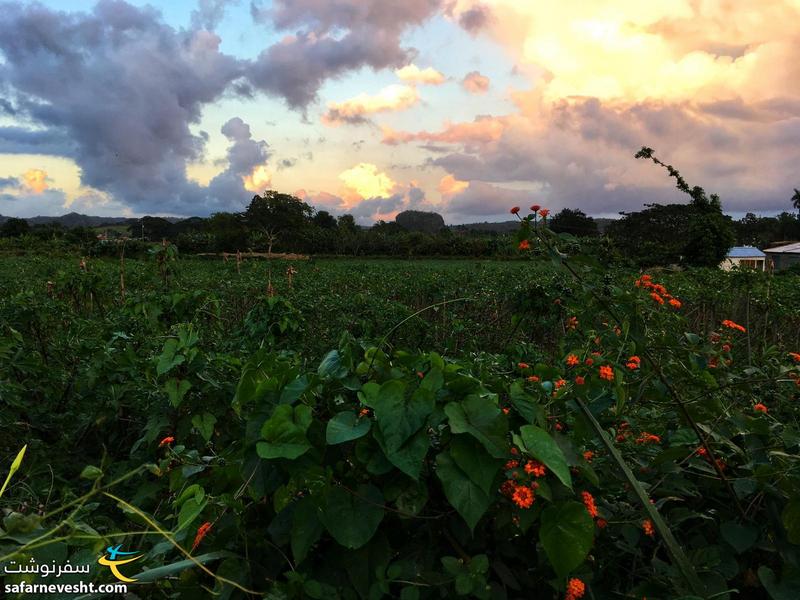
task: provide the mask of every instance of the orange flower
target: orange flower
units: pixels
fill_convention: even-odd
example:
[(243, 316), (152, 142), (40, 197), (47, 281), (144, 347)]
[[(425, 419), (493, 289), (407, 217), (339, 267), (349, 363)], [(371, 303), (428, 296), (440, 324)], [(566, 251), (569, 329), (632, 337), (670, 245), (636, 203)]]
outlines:
[(671, 298), (669, 301), (669, 304), (676, 309), (680, 309), (682, 305), (682, 304), (679, 300), (675, 298)]
[(596, 520), (596, 524), (599, 529), (604, 529), (606, 528), (608, 523), (605, 519), (599, 518)]
[(538, 211), (539, 211), (540, 207), (538, 204), (533, 204), (530, 208), (531, 211), (535, 213)]
[(800, 353), (792, 352), (790, 352), (789, 355), (796, 363), (800, 363)]
[(530, 249), (530, 245), (529, 240), (525, 239), (519, 242), (518, 249), (521, 250), (526, 250)]
[(160, 447), (162, 447), (171, 444), (176, 440), (173, 436), (167, 436), (160, 441), (159, 446)]
[(645, 519), (642, 524), (642, 528), (645, 534), (650, 537), (655, 537), (655, 532), (653, 524), (650, 519)]
[(368, 408), (365, 408), (361, 409), (358, 416), (361, 417), (365, 417), (370, 415), (370, 411)]
[(194, 541), (192, 548), (192, 553), (197, 548), (204, 538), (212, 528), (212, 523), (208, 522), (204, 522), (198, 529)]
[(641, 359), (639, 357), (634, 355), (629, 358), (626, 364), (628, 369), (633, 370), (639, 369), (641, 363)]
[(654, 292), (653, 291), (650, 295), (650, 296), (653, 300), (659, 304), (663, 305), (664, 304), (664, 300), (658, 293)]
[(534, 503), (535, 499), (534, 493), (530, 488), (523, 486), (517, 486), (512, 496), (512, 500), (518, 507), (526, 509), (530, 507)]
[(560, 422), (556, 422), (555, 425), (555, 430), (559, 432), (560, 432), (563, 430), (563, 426)]
[(555, 388), (558, 389), (559, 389), (565, 385), (566, 385), (567, 381), (563, 379), (559, 379), (554, 382), (555, 384)]
[(758, 403), (753, 406), (754, 411), (761, 412), (765, 414), (768, 414), (768, 410), (767, 406), (762, 403)]
[(646, 432), (642, 432), (639, 438), (635, 440), (637, 444), (660, 443), (661, 441), (660, 436)]
[(509, 479), (502, 484), (500, 488), (500, 492), (504, 495), (508, 497), (512, 496), (516, 487), (514, 481)]
[(527, 378), (527, 381), (534, 383), (541, 381), (539, 377), (535, 375), (532, 375)]
[(588, 366), (592, 366), (594, 361), (593, 360), (591, 357), (585, 359), (584, 364)]
[(580, 362), (579, 358), (575, 355), (573, 354), (569, 354), (566, 359), (566, 364), (571, 367), (576, 365), (580, 363)]
[(718, 361), (717, 357), (711, 357), (708, 362), (708, 367), (711, 368), (717, 368), (718, 366)]
[(584, 385), (585, 381), (585, 378), (582, 376), (576, 376), (575, 381), (576, 385)]
[(511, 470), (516, 468), (520, 465), (518, 460), (508, 460), (504, 467), (505, 470)]
[(549, 214), (549, 209), (545, 208), (543, 208), (539, 210), (539, 214), (542, 218), (546, 218)]
[(592, 462), (593, 457), (594, 459), (595, 454), (592, 450), (588, 450), (583, 453), (583, 455), (584, 459), (588, 462)]
[(566, 324), (567, 328), (572, 330), (576, 329), (579, 323), (577, 317), (573, 316), (569, 318), (568, 317)]
[(599, 374), (600, 378), (610, 381), (614, 380), (614, 376), (613, 367), (605, 365), (599, 368)]
[(546, 472), (546, 467), (541, 463), (535, 460), (530, 460), (525, 464), (524, 469), (526, 473), (535, 477), (541, 477), (545, 476)]
[(703, 457), (707, 455), (707, 451), (704, 447), (700, 446), (696, 451), (696, 454), (699, 456), (703, 456)]
[(568, 582), (566, 591), (565, 600), (578, 600), (584, 596), (585, 592), (585, 584), (580, 579), (576, 578), (571, 578)]
[(592, 518), (596, 518), (598, 516), (598, 512), (592, 494), (586, 491), (581, 492), (583, 502), (588, 512)]
[(521, 207), (515, 206), (510, 209), (510, 213), (515, 215), (519, 213)]
[(746, 329), (742, 326), (732, 321), (728, 320), (723, 320), (722, 322), (722, 326), (742, 332), (746, 332)]
[(723, 352), (729, 352), (731, 351), (731, 347), (730, 344), (723, 344), (722, 348)]
[(523, 370), (529, 368), (529, 366), (528, 364), (523, 362), (519, 362), (518, 364), (518, 368), (523, 369)]

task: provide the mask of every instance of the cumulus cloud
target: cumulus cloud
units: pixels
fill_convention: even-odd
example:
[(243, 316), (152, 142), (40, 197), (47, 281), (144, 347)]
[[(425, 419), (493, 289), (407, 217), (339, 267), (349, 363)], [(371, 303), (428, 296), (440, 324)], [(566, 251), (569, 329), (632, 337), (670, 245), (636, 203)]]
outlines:
[(457, 180), (456, 178), (449, 174), (448, 174), (441, 178), (438, 187), (438, 191), (443, 198), (451, 197), (464, 191), (469, 187), (469, 182)]
[(12, 189), (16, 188), (20, 186), (20, 182), (18, 178), (14, 177), (0, 177), (0, 191), (7, 189)]
[(330, 103), (327, 110), (322, 117), (322, 123), (331, 126), (337, 126), (343, 124), (361, 124), (370, 122), (367, 116), (377, 113), (399, 111), (405, 110), (419, 102), (420, 97), (418, 92), (414, 86), (392, 84), (384, 88), (374, 95), (362, 94), (340, 103)]
[(396, 184), (389, 175), (381, 171), (376, 165), (369, 163), (360, 163), (355, 166), (339, 174), (339, 178), (343, 183), (352, 199), (354, 195), (356, 200), (380, 197), (388, 197), (394, 192)]
[(442, 73), (431, 67), (421, 69), (412, 63), (400, 69), (395, 70), (396, 76), (403, 81), (411, 83), (434, 85), (439, 85), (445, 82), (445, 78)]
[(461, 11), (458, 17), (459, 24), (467, 31), (474, 34), (479, 32), (486, 27), (491, 19), (491, 11), (489, 7), (484, 4), (477, 3)]
[(490, 86), (490, 81), (489, 77), (483, 75), (477, 71), (472, 71), (465, 76), (462, 81), (462, 87), (471, 94), (483, 94), (487, 92)]
[(230, 142), (226, 158), (227, 168), (209, 182), (208, 191), (210, 196), (216, 198), (227, 207), (238, 208), (247, 196), (246, 192), (260, 193), (268, 189), (271, 183), (271, 175), (267, 162), (270, 156), (269, 147), (265, 141), (253, 139), (249, 125), (237, 116), (226, 122), (221, 128), (221, 132)]
[(446, 123), (442, 130), (435, 132), (424, 131), (414, 132), (397, 131), (387, 126), (383, 128), (383, 134), (382, 143), (389, 145), (395, 145), (417, 141), (439, 143), (462, 144), (487, 143), (495, 141), (503, 134), (504, 129), (503, 120), (491, 116), (483, 115), (476, 118), (473, 122), (451, 123)]
[(412, 50), (401, 45), (401, 36), (409, 27), (423, 23), (439, 10), (441, 0), (408, 0), (404, 2), (387, 2), (380, 0), (277, 0), (266, 8), (255, 2), (251, 3), (251, 11), (255, 19), (280, 30), (293, 32), (263, 51), (248, 69), (248, 77), (256, 87), (266, 92), (283, 98), (292, 108), (305, 108), (316, 99), (318, 90), (325, 80), (362, 67), (369, 67), (376, 70), (408, 64), (415, 54)]
[(212, 32), (222, 20), (224, 16), (227, 6), (231, 4), (238, 4), (238, 0), (198, 0), (197, 8), (192, 11), (191, 18), (192, 29), (205, 29)]
[(531, 191), (511, 189), (478, 181), (471, 181), (462, 190), (447, 198), (444, 208), (445, 213), (450, 221), (457, 222), (467, 221), (471, 218), (489, 218), (501, 219), (508, 215), (508, 211), (511, 206), (525, 204), (533, 196)]
[(26, 188), (35, 194), (41, 194), (49, 187), (49, 179), (46, 171), (39, 169), (29, 169), (22, 176), (23, 183)]

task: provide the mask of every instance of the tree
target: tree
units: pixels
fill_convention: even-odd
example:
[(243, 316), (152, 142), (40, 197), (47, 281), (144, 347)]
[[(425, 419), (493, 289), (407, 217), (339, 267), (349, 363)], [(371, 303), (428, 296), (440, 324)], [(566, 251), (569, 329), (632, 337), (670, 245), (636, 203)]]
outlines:
[(358, 231), (358, 227), (352, 214), (345, 214), (337, 217), (337, 225), (340, 231), (344, 231), (352, 233)]
[(309, 221), (313, 213), (312, 207), (296, 197), (269, 189), (261, 196), (255, 195), (244, 214), (245, 223), (251, 228), (274, 232), (278, 234), (292, 230), (302, 229)]
[(316, 213), (312, 218), (312, 222), (319, 227), (326, 229), (332, 230), (337, 228), (337, 222), (336, 218), (327, 211), (321, 210)]
[(421, 232), (433, 234), (438, 232), (446, 226), (443, 217), (437, 213), (412, 210), (399, 212), (394, 221), (405, 230), (415, 232)]
[(791, 199), (794, 208), (798, 210), (798, 218), (800, 218), (800, 191), (796, 188), (794, 188), (794, 194)]
[(566, 233), (578, 236), (594, 236), (598, 235), (598, 229), (597, 224), (593, 218), (588, 216), (579, 209), (573, 209), (565, 208), (550, 219), (549, 225), (550, 229), (557, 233)]
[(28, 233), (30, 229), (28, 222), (24, 219), (16, 218), (8, 218), (0, 227), (0, 237), (20, 237)]

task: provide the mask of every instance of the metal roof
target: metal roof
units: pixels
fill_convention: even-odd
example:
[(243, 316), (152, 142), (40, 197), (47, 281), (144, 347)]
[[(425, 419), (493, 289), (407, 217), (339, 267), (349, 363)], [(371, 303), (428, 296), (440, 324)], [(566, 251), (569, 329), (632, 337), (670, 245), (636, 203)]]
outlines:
[(785, 245), (767, 249), (763, 250), (768, 253), (779, 253), (796, 254), (800, 254), (800, 242), (796, 242)]
[(727, 255), (728, 258), (764, 258), (767, 256), (760, 250), (751, 246), (738, 246), (730, 249)]

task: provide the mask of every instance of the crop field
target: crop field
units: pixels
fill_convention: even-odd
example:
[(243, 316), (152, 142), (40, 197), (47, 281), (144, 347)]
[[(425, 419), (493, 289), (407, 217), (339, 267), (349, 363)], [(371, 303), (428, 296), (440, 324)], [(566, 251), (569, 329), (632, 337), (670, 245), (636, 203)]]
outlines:
[[(800, 276), (696, 269), (637, 272), (547, 250), (557, 239), (544, 237), (531, 253), (512, 261), (388, 260), (227, 261), (176, 256), (165, 247), (143, 260), (25, 255), (0, 259), (0, 485), (0, 564), (89, 564), (93, 582), (120, 582), (96, 558), (117, 545), (140, 558), (119, 568), (138, 598), (581, 598), (798, 598), (800, 387)], [(43, 575), (11, 570), (1, 575), (6, 583), (45, 581)], [(59, 583), (78, 581), (81, 575), (65, 573)]]

